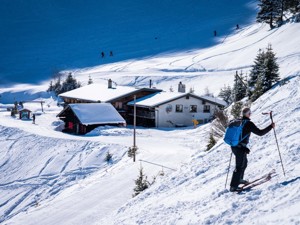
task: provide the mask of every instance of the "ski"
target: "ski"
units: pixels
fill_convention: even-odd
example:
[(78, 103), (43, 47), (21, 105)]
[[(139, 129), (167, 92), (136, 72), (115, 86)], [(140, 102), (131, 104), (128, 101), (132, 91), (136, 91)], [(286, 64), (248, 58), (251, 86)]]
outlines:
[(244, 188), (252, 184), (257, 182), (270, 176), (271, 174), (271, 176), (276, 173), (275, 169), (272, 170), (268, 173), (256, 179), (249, 182), (248, 183), (241, 186), (239, 187)]
[(247, 184), (242, 186), (240, 191), (236, 191), (239, 193), (241, 193), (241, 192), (249, 190), (256, 186), (260, 185), (266, 182), (271, 180), (271, 178), (275, 176), (276, 172), (277, 171), (273, 170), (267, 174), (263, 175), (263, 176), (252, 181)]

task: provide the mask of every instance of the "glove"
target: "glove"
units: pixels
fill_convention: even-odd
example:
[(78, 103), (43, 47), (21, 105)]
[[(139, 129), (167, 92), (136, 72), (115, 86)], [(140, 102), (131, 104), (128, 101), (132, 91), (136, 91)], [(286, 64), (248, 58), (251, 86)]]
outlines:
[(250, 153), (250, 149), (246, 147), (244, 147), (244, 150), (246, 154), (249, 154)]

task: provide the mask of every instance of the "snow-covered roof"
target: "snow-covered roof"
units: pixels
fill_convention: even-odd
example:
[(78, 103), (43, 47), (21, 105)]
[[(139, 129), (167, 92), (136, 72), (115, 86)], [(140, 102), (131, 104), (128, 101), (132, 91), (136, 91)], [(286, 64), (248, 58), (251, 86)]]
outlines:
[(211, 96), (207, 96), (208, 95), (204, 96), (201, 96), (202, 99), (215, 103), (219, 104), (220, 105), (227, 106), (228, 104), (223, 100), (219, 98)]
[(109, 103), (82, 103), (80, 104), (69, 104), (68, 107), (70, 107), (82, 124), (86, 125), (97, 124), (112, 124), (125, 123), (125, 121), (123, 118), (113, 106)]
[[(134, 87), (124, 86), (118, 86), (115, 88), (108, 88), (107, 84), (102, 84), (96, 83), (98, 84), (91, 84), (71, 91), (63, 93), (58, 96), (63, 97), (73, 98), (77, 99), (86, 100), (97, 102), (109, 102), (113, 100), (114, 99), (131, 94), (140, 90), (142, 90)], [(150, 89), (153, 90), (155, 89)]]
[[(226, 105), (222, 100), (215, 98), (211, 99), (201, 96), (196, 95), (191, 93), (168, 92), (158, 92), (160, 93), (155, 93), (138, 99), (136, 100), (136, 104), (137, 106), (146, 107), (155, 107), (166, 103), (183, 97), (188, 95), (196, 98), (204, 100), (220, 105)], [(132, 101), (127, 104), (129, 105), (134, 105), (134, 101)]]
[[(188, 93), (163, 92), (158, 92), (160, 93), (156, 93), (137, 99), (136, 101), (136, 105), (139, 106), (154, 107), (162, 104), (166, 102), (173, 101), (171, 100), (177, 99), (186, 95)], [(129, 105), (133, 105), (134, 103), (134, 101), (132, 101), (127, 104)]]

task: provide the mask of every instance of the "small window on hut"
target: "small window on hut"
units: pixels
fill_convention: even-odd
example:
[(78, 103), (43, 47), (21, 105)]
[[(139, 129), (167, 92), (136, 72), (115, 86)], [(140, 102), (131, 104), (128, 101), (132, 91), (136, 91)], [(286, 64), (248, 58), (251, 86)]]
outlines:
[(176, 112), (183, 112), (183, 105), (179, 104), (177, 104), (176, 107)]
[(197, 105), (190, 105), (190, 112), (192, 113), (196, 113), (197, 111)]
[(210, 105), (204, 105), (204, 111), (202, 112), (206, 113), (210, 113)]

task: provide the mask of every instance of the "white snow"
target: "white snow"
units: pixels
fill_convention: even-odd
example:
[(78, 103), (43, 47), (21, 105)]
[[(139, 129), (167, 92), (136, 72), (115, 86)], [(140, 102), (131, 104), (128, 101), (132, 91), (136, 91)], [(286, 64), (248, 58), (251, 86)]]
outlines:
[[(131, 28), (118, 23), (113, 25), (123, 29), (110, 43), (118, 43), (118, 50), (127, 45), (128, 55), (120, 57), (127, 60), (112, 63), (108, 60), (91, 64), (82, 62), (82, 66), (95, 65), (99, 66), (73, 70), (75, 77), (84, 83), (91, 76), (96, 84), (83, 87), (80, 92), (75, 90), (71, 93), (74, 97), (82, 97), (96, 101), (107, 101), (117, 95), (129, 93), (137, 87), (147, 87), (151, 78), (155, 87), (166, 90), (177, 85), (179, 80), (198, 95), (203, 95), (206, 87), (216, 96), (223, 86), (232, 83), (236, 70), (249, 74), (254, 59), (259, 49), (266, 47), (271, 43), (280, 65), (280, 76), (288, 82), (282, 86), (277, 85), (251, 105), (253, 120), (261, 129), (270, 124), (270, 118), (260, 113), (273, 110), (279, 144), (286, 173), (284, 178), (273, 131), (262, 137), (251, 136), (249, 163), (245, 178), (253, 179), (273, 169), (277, 170), (277, 175), (271, 181), (240, 195), (228, 192), (224, 187), (231, 149), (220, 140), (210, 152), (205, 152), (211, 124), (196, 128), (166, 129), (137, 129), (138, 156), (135, 164), (127, 155), (127, 150), (133, 144), (131, 128), (101, 127), (83, 136), (76, 136), (59, 132), (62, 122), (55, 117), (63, 108), (56, 106), (57, 100), (46, 92), (48, 81), (37, 86), (25, 84), (6, 86), (2, 85), (0, 92), (0, 138), (1, 142), (0, 157), (0, 222), (7, 225), (100, 224), (234, 224), (300, 224), (300, 160), (299, 156), (300, 92), (300, 23), (288, 23), (272, 30), (265, 24), (240, 24), (241, 29), (216, 38), (207, 35), (217, 20), (219, 25), (236, 23), (238, 18), (253, 18), (254, 14), (244, 14), (237, 4), (219, 1), (194, 6), (191, 2), (184, 7), (200, 9), (186, 16), (177, 1), (165, 3), (163, 8), (152, 7), (165, 16), (167, 7), (173, 13), (165, 19), (179, 26), (180, 36), (170, 30), (166, 36), (161, 36), (162, 43), (168, 43), (170, 37), (175, 37), (167, 47), (161, 48), (149, 38), (150, 28), (139, 36), (139, 42), (133, 37), (140, 32), (140, 26), (136, 22), (137, 16), (132, 19), (136, 25)], [(4, 51), (5, 68), (15, 68), (14, 74), (31, 73), (37, 59), (27, 51), (32, 44), (36, 47), (32, 54), (46, 55), (51, 65), (47, 70), (53, 70), (58, 50), (63, 50), (59, 59), (68, 59), (70, 53), (59, 45), (53, 36), (47, 46), (51, 51), (47, 55), (40, 46), (44, 46), (46, 39), (33, 38), (28, 46), (23, 45), (26, 51), (21, 51), (14, 55), (9, 46), (18, 46), (15, 39), (1, 35), (0, 40)], [(36, 124), (11, 117), (6, 108), (16, 101), (32, 100), (43, 99), (45, 108), (42, 114), (40, 104), (26, 102), (23, 107), (34, 107), (34, 112), (39, 112), (36, 118)], [(156, 183), (139, 196), (132, 198), (134, 183), (141, 164), (149, 180), (163, 169), (166, 176), (158, 176)], [(79, 61), (89, 53), (96, 51), (93, 39), (86, 51), (84, 42), (70, 44), (67, 49), (73, 49), (71, 58)], [(167, 23), (159, 26), (164, 17), (160, 16), (157, 20), (151, 15), (147, 17), (146, 24), (155, 25), (154, 31), (165, 31)], [(215, 11), (215, 18), (203, 21), (195, 16), (198, 12), (205, 18), (214, 4), (219, 4), (220, 17)], [(109, 78), (118, 83), (116, 89), (108, 90), (106, 84), (98, 85)], [(127, 39), (121, 40), (122, 35), (127, 33), (128, 27), (138, 32), (131, 33), (131, 42), (127, 44)], [(81, 20), (84, 26), (80, 30), (82, 36), (89, 20), (82, 20), (71, 10), (66, 12)], [(134, 2), (130, 4), (140, 15), (147, 14), (140, 10), (141, 3)], [(13, 20), (1, 20), (0, 24), (9, 21), (18, 24), (24, 19), (18, 14)], [(44, 14), (33, 13), (35, 22), (43, 23)], [(104, 161), (108, 151), (114, 156), (111, 164)], [(36, 66), (40, 74), (45, 68), (45, 61)], [(119, 1), (121, 10), (130, 10), (126, 3)], [(64, 9), (68, 9), (64, 1), (58, 11), (64, 15)], [(144, 162), (145, 161), (161, 164), (176, 171)], [(106, 32), (102, 32), (101, 40), (109, 40)], [(17, 60), (23, 53), (26, 59), (19, 64)], [(235, 166), (232, 161), (229, 179)], [(256, 5), (254, 1), (244, 1), (249, 5)], [(64, 24), (54, 18), (53, 24)], [(67, 45), (71, 33), (62, 44)], [(193, 23), (195, 29), (188, 27), (189, 23)], [(192, 42), (188, 48), (185, 43)], [(14, 57), (5, 57), (11, 53)], [(74, 66), (74, 61), (67, 63)]]
[(91, 84), (77, 89), (60, 94), (59, 96), (63, 97), (67, 97), (84, 100), (88, 100), (98, 102), (96, 101), (103, 102), (107, 102), (118, 97), (120, 97), (134, 92), (138, 90), (137, 89), (133, 87), (125, 86), (118, 86), (114, 88), (108, 88), (108, 86), (103, 84), (104, 83), (94, 83), (96, 84)]
[[(136, 105), (141, 106), (155, 107), (156, 106), (169, 101), (182, 97), (186, 95), (186, 93), (164, 92), (158, 92), (160, 93), (156, 93), (137, 99), (136, 100)], [(134, 103), (134, 101), (132, 101), (127, 104), (129, 105), (133, 105)]]
[[(284, 178), (273, 131), (262, 137), (252, 135), (250, 146), (251, 152), (248, 156), (249, 162), (245, 176), (251, 180), (268, 172), (272, 169), (276, 169), (278, 175), (268, 182), (261, 185), (251, 191), (240, 194), (231, 193), (224, 188), (226, 176), (230, 155), (230, 149), (221, 139), (209, 153), (203, 153), (204, 148), (200, 146), (190, 162), (182, 166), (178, 171), (168, 175), (165, 179), (121, 207), (109, 216), (95, 224), (229, 224), (299, 224), (300, 213), (299, 209), (300, 203), (300, 176), (299, 151), (300, 93), (300, 76), (291, 79), (289, 83), (281, 87), (277, 86), (263, 96), (252, 106), (253, 116), (252, 120), (261, 128), (265, 127), (270, 124), (270, 118), (260, 113), (273, 110), (280, 150), (286, 173)], [(205, 140), (200, 133), (194, 133), (192, 138), (199, 138), (200, 142)], [(234, 162), (231, 166), (229, 180), (234, 169)], [(191, 139), (186, 135), (186, 144)]]
[(80, 104), (69, 104), (68, 107), (70, 107), (75, 114), (81, 122), (81, 123), (85, 125), (96, 124), (125, 124), (125, 120), (123, 118), (113, 106), (109, 103), (84, 103)]
[[(158, 106), (162, 104), (182, 97), (187, 95), (189, 93), (169, 92), (163, 92), (165, 91), (156, 93), (140, 98), (136, 99), (136, 105), (139, 106), (153, 107)], [(194, 94), (190, 93), (190, 94), (191, 95), (201, 99), (211, 101), (209, 102), (217, 103), (223, 106), (224, 106), (228, 105), (222, 100), (216, 97), (208, 96), (198, 96)], [(127, 104), (129, 105), (134, 105), (134, 101), (132, 101)]]

